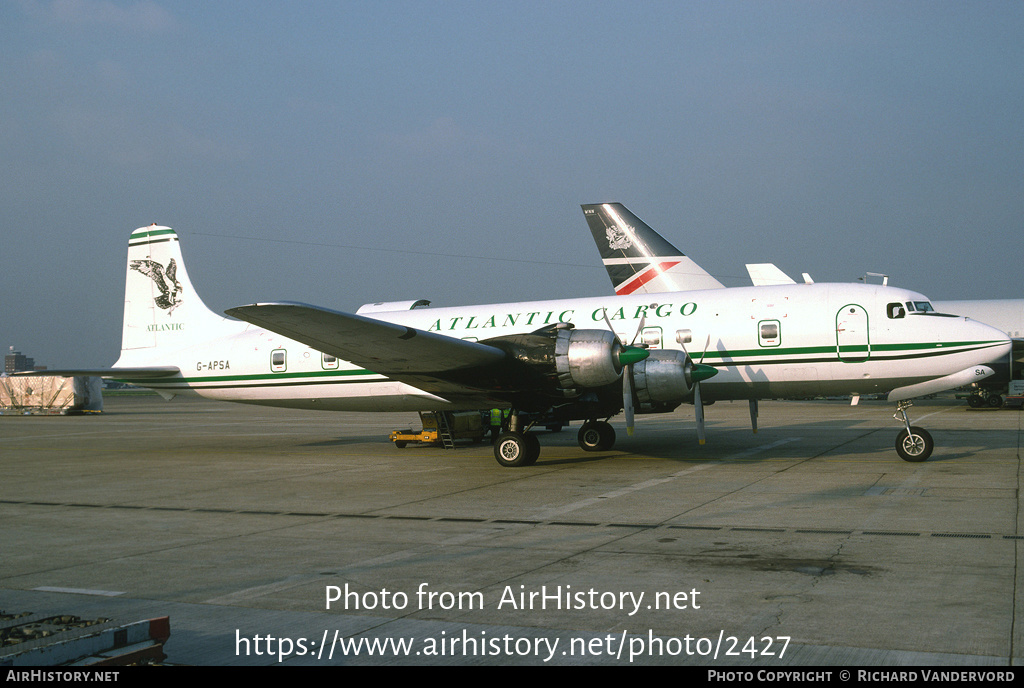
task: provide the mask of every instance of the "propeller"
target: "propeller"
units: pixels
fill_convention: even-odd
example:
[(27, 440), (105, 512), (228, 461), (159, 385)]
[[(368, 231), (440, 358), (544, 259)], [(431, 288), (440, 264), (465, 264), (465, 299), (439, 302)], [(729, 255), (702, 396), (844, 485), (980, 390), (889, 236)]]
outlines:
[[(699, 444), (705, 445), (704, 412), (700, 389), (700, 382), (715, 375), (719, 372), (715, 367), (703, 364), (704, 357), (710, 342), (711, 337), (709, 333), (699, 362), (691, 364), (690, 376), (694, 391), (694, 404)], [(677, 334), (676, 340), (682, 347), (687, 356), (693, 361), (686, 348), (686, 343), (691, 342), (691, 334), (689, 330), (679, 330)]]
[(646, 359), (650, 355), (645, 345), (635, 345), (636, 340), (642, 331), (646, 320), (646, 314), (643, 315), (632, 341), (627, 345), (614, 329), (608, 316), (606, 307), (602, 309), (604, 319), (609, 328), (619, 341), (621, 348), (619, 355), (619, 362), (623, 369), (623, 407), (628, 435), (632, 436), (634, 432), (633, 373), (633, 364)]

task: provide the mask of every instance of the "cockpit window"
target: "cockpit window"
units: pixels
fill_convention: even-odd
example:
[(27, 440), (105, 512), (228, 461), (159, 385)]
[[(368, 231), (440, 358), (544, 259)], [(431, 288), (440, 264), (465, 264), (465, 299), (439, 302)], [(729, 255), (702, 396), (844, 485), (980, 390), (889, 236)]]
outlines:
[(908, 301), (906, 304), (908, 312), (915, 313), (934, 313), (935, 310), (929, 301)]
[(903, 304), (896, 302), (887, 305), (887, 315), (889, 319), (899, 319), (904, 317), (906, 313)]

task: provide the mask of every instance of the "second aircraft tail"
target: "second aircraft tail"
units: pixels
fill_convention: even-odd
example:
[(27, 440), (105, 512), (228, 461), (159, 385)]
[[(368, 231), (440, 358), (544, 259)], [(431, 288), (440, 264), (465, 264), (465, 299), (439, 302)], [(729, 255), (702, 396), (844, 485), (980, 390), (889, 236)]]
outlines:
[(617, 295), (725, 288), (720, 282), (619, 203), (585, 204), (582, 208)]

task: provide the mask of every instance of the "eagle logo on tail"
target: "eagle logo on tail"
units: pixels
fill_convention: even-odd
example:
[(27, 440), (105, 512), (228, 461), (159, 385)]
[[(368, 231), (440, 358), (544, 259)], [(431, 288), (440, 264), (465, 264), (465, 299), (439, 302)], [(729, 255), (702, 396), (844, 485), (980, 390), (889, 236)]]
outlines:
[(171, 313), (181, 302), (179, 295), (182, 290), (182, 285), (176, 280), (176, 263), (172, 257), (165, 268), (155, 261), (147, 259), (135, 260), (130, 262), (129, 267), (151, 278), (160, 292), (154, 299), (155, 305)]

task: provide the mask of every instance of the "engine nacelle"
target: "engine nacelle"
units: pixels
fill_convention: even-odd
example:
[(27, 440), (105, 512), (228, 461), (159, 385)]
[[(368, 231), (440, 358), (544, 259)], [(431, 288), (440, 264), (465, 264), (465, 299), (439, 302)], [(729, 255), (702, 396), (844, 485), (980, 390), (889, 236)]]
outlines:
[(612, 332), (605, 330), (574, 330), (571, 324), (561, 323), (528, 334), (508, 335), (485, 340), (481, 342), (499, 348), (509, 353), (509, 366), (496, 371), (504, 387), (525, 391), (530, 388), (563, 398), (572, 398), (580, 395), (583, 390), (605, 387), (620, 380), (624, 363), (632, 363), (648, 353), (634, 347), (623, 347)]
[(615, 382), (621, 377), (622, 369), (620, 358), (622, 347), (617, 338), (612, 332), (605, 330), (581, 330), (559, 329), (554, 341), (555, 367), (558, 377), (560, 387), (564, 389), (592, 388), (601, 387)]
[(634, 364), (633, 369), (634, 389), (637, 401), (643, 409), (651, 408), (671, 404), (673, 408), (683, 402), (692, 392), (693, 382), (691, 375), (692, 361), (685, 352), (681, 351), (659, 349), (650, 351), (647, 359)]

